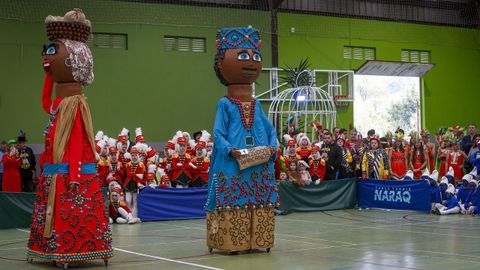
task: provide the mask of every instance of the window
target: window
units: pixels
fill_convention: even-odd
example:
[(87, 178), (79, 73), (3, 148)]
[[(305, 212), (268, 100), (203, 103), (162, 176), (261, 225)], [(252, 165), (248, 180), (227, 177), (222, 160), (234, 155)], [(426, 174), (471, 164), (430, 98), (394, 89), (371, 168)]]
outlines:
[(128, 48), (128, 35), (126, 34), (112, 33), (105, 33), (93, 32), (90, 36), (87, 42), (87, 45), (91, 48), (101, 48), (120, 49), (127, 50)]
[(363, 60), (375, 60), (375, 48), (364, 47), (360, 47), (344, 46), (344, 52), (343, 50), (344, 59)]
[(401, 61), (405, 62), (424, 63), (430, 63), (430, 52), (428, 51), (412, 50), (406, 49), (402, 49), (401, 54)]
[(177, 51), (182, 52), (187, 52), (206, 53), (206, 38), (191, 37), (169, 36), (164, 36), (164, 50), (167, 52)]

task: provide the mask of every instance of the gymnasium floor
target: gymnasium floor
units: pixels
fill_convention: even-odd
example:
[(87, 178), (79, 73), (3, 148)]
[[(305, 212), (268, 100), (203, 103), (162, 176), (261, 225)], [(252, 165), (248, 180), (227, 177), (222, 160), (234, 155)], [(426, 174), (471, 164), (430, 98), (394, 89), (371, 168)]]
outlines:
[[(457, 215), (451, 216), (441, 216), (410, 212), (353, 209), (326, 212), (296, 213), (277, 217), (275, 247), (268, 253), (257, 251), (247, 254), (227, 255), (216, 252), (209, 254), (205, 241), (205, 220), (193, 220), (150, 222), (134, 225), (113, 225), (115, 256), (110, 260), (108, 269), (262, 269), (382, 269), (480, 269), (480, 219), (476, 217)], [(28, 236), (28, 229), (0, 230), (0, 269), (55, 269), (51, 264), (41, 263), (28, 264), (25, 259), (25, 248)], [(105, 269), (102, 260), (82, 264), (78, 269)]]

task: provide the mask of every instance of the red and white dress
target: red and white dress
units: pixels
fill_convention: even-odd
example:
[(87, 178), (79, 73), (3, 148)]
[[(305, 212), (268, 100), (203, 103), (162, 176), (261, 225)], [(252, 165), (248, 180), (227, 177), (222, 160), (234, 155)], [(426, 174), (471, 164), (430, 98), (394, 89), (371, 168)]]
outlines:
[(447, 157), (447, 168), (452, 167), (454, 172), (454, 178), (457, 180), (462, 178), (464, 174), (463, 167), (463, 162), (464, 160), (462, 154), (458, 151), (452, 151)]

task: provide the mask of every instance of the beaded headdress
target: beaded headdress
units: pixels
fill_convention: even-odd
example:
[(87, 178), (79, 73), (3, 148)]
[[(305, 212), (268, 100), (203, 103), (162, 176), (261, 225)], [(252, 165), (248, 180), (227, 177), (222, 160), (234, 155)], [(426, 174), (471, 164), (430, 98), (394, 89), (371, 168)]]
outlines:
[(216, 45), (217, 49), (233, 49), (237, 48), (254, 49), (260, 49), (261, 41), (259, 33), (257, 29), (249, 27), (250, 28), (238, 28), (224, 28), (217, 31), (216, 38)]

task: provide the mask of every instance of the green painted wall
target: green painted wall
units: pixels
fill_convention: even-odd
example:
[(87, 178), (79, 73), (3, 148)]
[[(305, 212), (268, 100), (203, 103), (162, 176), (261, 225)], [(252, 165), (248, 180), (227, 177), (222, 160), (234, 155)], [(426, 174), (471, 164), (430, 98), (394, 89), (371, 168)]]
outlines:
[[(64, 2), (49, 0), (42, 1), (24, 0), (10, 1), (0, 0), (0, 56), (3, 62), (0, 68), (0, 139), (16, 137), (19, 128), (23, 128), (33, 143), (43, 143), (42, 132), (49, 119), (40, 107), (40, 99), (43, 76), (41, 65), (41, 46), (47, 42), (43, 22), (45, 16), (50, 14), (59, 15), (74, 7), (81, 7), (92, 22), (94, 32), (128, 33), (128, 50), (104, 49), (93, 49), (95, 82), (85, 90), (92, 110), (94, 129), (103, 129), (108, 135), (116, 135), (124, 125), (131, 130), (142, 125), (147, 141), (164, 141), (170, 138), (177, 129), (198, 130), (204, 128), (211, 129), (217, 100), (225, 94), (225, 88), (218, 82), (213, 71), (213, 60), (215, 53), (215, 33), (218, 28), (253, 25), (262, 32), (264, 67), (270, 67), (270, 14), (266, 12), (217, 8), (131, 3), (115, 1), (72, 1)], [(475, 108), (480, 82), (480, 71), (477, 67), (480, 62), (480, 31), (465, 29), (306, 15), (279, 13), (279, 65), (298, 63), (302, 58), (309, 57), (313, 68), (324, 69), (354, 69), (359, 67), (363, 62), (343, 59), (343, 45), (376, 47), (377, 60), (399, 60), (401, 48), (430, 50), (432, 61), (436, 66), (424, 79), (426, 127), (432, 130), (447, 124), (476, 122), (480, 124)], [(207, 52), (202, 54), (174, 52), (164, 52), (163, 35), (205, 37)], [(347, 127), (353, 124), (353, 107), (349, 106), (348, 110), (339, 113), (337, 125)], [(268, 76), (262, 76), (259, 81), (258, 90), (268, 88)], [(455, 102), (461, 102), (461, 109), (455, 109)], [(290, 33), (291, 27), (295, 27), (295, 33)]]
[[(343, 46), (376, 47), (376, 60), (400, 61), (401, 49), (411, 49), (426, 50), (431, 52), (431, 62), (437, 66), (424, 77), (424, 97), (423, 104), (425, 108), (423, 121), (429, 130), (434, 131), (443, 126), (457, 124), (464, 125), (473, 122), (479, 125), (480, 121), (478, 106), (480, 78), (480, 31), (467, 29), (379, 21), (281, 13), (279, 17), (279, 65), (298, 63), (300, 59), (308, 57), (314, 69), (358, 69), (365, 61), (343, 59)], [(349, 109), (338, 114), (337, 125), (345, 127), (353, 126), (353, 105), (349, 105)], [(290, 30), (295, 27), (294, 33)]]
[[(16, 137), (19, 129), (25, 129), (31, 143), (43, 143), (42, 131), (48, 122), (48, 115), (42, 110), (40, 100), (44, 74), (41, 65), (41, 49), (43, 44), (48, 43), (42, 21), (49, 14), (62, 15), (73, 7), (80, 6), (92, 22), (94, 32), (128, 33), (128, 50), (93, 48), (95, 82), (84, 90), (92, 111), (94, 130), (103, 129), (106, 134), (116, 136), (124, 126), (133, 131), (138, 126), (142, 126), (147, 141), (167, 141), (179, 128), (192, 132), (202, 129), (212, 130), (216, 101), (226, 93), (226, 88), (220, 84), (213, 70), (213, 60), (216, 52), (215, 37), (217, 28), (252, 25), (261, 31), (263, 43), (262, 53), (265, 67), (271, 65), (270, 37), (268, 33), (270, 25), (269, 13), (245, 10), (149, 4), (140, 4), (99, 1), (74, 1), (80, 5), (58, 3), (58, 1), (8, 1), (0, 10), (0, 18), (7, 18), (13, 14), (25, 21), (0, 19), (0, 57), (4, 63), (0, 68), (2, 86), (0, 90), (0, 139)], [(163, 35), (206, 37), (206, 53), (180, 52), (164, 52)], [(29, 11), (22, 10), (22, 6)]]

